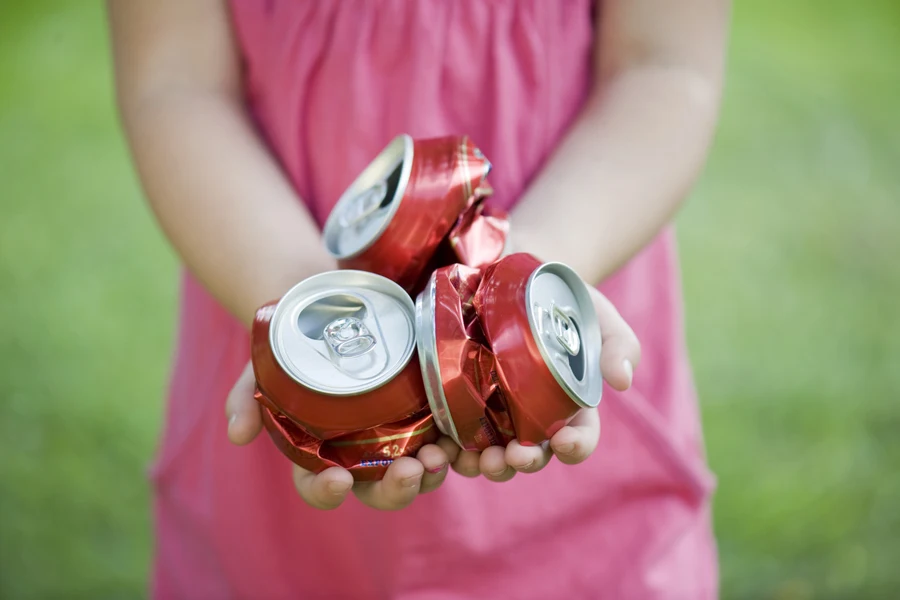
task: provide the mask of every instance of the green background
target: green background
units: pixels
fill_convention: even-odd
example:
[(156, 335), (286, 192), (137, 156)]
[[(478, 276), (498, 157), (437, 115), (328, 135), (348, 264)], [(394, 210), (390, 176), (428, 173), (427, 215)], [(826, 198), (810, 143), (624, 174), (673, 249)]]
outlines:
[[(723, 598), (882, 598), (900, 591), (900, 352), (900, 2), (886, 1), (745, 0), (737, 1), (722, 121), (707, 171), (679, 219), (690, 344), (700, 390), (710, 459), (719, 480), (715, 514), (722, 564)], [(176, 261), (142, 201), (115, 117), (104, 15), (100, 2), (3, 2), (0, 13), (0, 384), (0, 598), (144, 596), (151, 542), (146, 469), (156, 443), (170, 353), (176, 297)]]

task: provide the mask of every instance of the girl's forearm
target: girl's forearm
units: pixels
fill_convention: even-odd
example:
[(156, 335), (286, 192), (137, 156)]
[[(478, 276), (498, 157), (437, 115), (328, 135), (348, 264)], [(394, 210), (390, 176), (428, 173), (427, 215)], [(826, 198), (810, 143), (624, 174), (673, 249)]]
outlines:
[(569, 264), (589, 282), (599, 283), (651, 241), (674, 214), (702, 168), (717, 112), (718, 90), (689, 73), (639, 67), (619, 75), (596, 93), (565, 139), (511, 215), (515, 246), (547, 260), (558, 260)]
[(335, 266), (321, 244), (318, 229), (274, 161), (261, 146), (240, 107), (228, 99), (203, 93), (167, 94), (125, 112), (125, 120), (135, 159), (150, 204), (168, 238), (192, 273), (236, 318), (249, 325), (258, 306), (279, 296), (303, 278)]
[(225, 4), (217, 0), (134, 2), (130, 0), (110, 0), (110, 22), (116, 71), (116, 86), (122, 120), (147, 199), (169, 240), (192, 273), (234, 316), (249, 325), (258, 306), (281, 295), (301, 278), (335, 266), (321, 245), (319, 230), (253, 128), (242, 102), (239, 62)]
[(595, 87), (586, 107), (540, 175), (535, 179), (512, 215), (513, 245), (545, 259), (567, 262), (589, 282), (599, 283), (644, 247), (672, 217), (699, 174), (707, 153), (718, 111), (726, 50), (730, 0), (682, 0), (670, 3), (653, 0), (604, 0), (596, 15), (598, 32), (595, 48)]

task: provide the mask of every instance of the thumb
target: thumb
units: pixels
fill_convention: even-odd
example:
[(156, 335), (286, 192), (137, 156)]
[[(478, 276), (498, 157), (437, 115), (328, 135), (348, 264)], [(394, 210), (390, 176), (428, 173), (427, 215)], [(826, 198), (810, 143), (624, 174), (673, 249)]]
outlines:
[(230, 441), (237, 445), (245, 445), (252, 441), (260, 433), (262, 426), (262, 422), (259, 405), (254, 398), (255, 386), (255, 380), (252, 363), (248, 363), (244, 370), (229, 394), (225, 404), (225, 411), (228, 422), (228, 436)]
[(641, 356), (641, 347), (636, 335), (624, 320), (609, 300), (594, 288), (588, 287), (597, 313), (602, 335), (601, 368), (604, 379), (615, 389), (621, 391), (627, 390), (632, 384), (633, 372), (640, 362)]

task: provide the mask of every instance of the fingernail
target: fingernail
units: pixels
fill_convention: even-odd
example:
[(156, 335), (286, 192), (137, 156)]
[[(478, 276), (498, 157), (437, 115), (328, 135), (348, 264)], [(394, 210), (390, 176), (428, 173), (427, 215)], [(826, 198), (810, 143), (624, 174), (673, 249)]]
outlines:
[(533, 460), (527, 463), (528, 464), (518, 466), (517, 469), (522, 470), (526, 470), (531, 468), (535, 464), (535, 460)]
[(227, 429), (230, 430), (237, 419), (237, 413), (235, 413), (229, 416), (228, 422)]
[(335, 495), (341, 495), (345, 494), (349, 490), (352, 485), (345, 482), (331, 481), (327, 486), (329, 492)]
[(633, 378), (633, 366), (630, 360), (624, 358), (623, 363), (623, 367), (627, 375), (628, 379), (628, 384), (631, 385)]
[(495, 477), (499, 477), (505, 474), (506, 472), (506, 468), (497, 471), (489, 473), (490, 476)]
[(447, 466), (446, 462), (445, 464), (442, 465), (438, 467), (430, 469), (426, 469), (427, 472), (431, 474), (437, 474), (443, 471)]
[(567, 455), (572, 454), (575, 449), (575, 443), (570, 443), (568, 444), (564, 444), (556, 448), (556, 453)]
[(408, 477), (401, 480), (402, 487), (410, 488), (418, 486), (420, 484), (422, 476), (420, 474), (415, 476)]

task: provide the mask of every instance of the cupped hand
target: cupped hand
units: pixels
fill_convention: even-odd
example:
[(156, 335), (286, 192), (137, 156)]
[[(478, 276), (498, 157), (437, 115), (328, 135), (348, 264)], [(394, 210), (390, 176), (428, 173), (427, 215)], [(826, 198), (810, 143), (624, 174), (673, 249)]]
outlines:
[[(544, 468), (554, 455), (564, 464), (577, 464), (587, 459), (597, 447), (600, 435), (600, 421), (597, 408), (582, 410), (547, 442), (539, 446), (524, 446), (514, 440), (505, 448), (497, 446), (490, 447), (481, 452), (461, 451), (451, 466), (455, 471), (467, 477), (476, 477), (483, 474), (490, 481), (503, 482), (511, 479), (518, 473), (534, 473)], [(601, 328), (602, 344), (600, 366), (604, 380), (613, 388), (620, 391), (626, 390), (631, 386), (634, 368), (639, 364), (641, 356), (640, 344), (636, 336), (609, 300), (594, 288), (589, 288)]]
[[(600, 421), (597, 409), (583, 409), (548, 441), (539, 446), (524, 446), (513, 440), (506, 448), (495, 446), (480, 452), (463, 451), (446, 436), (420, 449), (416, 457), (400, 457), (389, 467), (383, 479), (376, 482), (354, 482), (350, 472), (340, 467), (333, 467), (317, 474), (293, 465), (293, 480), (298, 493), (311, 506), (325, 510), (337, 508), (351, 492), (370, 507), (383, 510), (398, 510), (410, 504), (417, 495), (435, 490), (444, 482), (450, 464), (456, 472), (468, 477), (476, 477), (482, 474), (491, 481), (502, 482), (511, 479), (517, 472), (534, 473), (545, 467), (554, 455), (564, 464), (577, 464), (587, 459), (597, 446), (600, 434)], [(589, 287), (602, 332), (601, 371), (605, 381), (616, 390), (623, 391), (631, 386), (634, 368), (640, 363), (640, 345), (634, 333), (607, 299), (595, 289)], [(255, 384), (252, 365), (248, 364), (227, 398), (228, 435), (231, 442), (240, 445), (248, 444), (261, 432), (262, 424), (259, 405), (254, 398)]]
[[(421, 447), (415, 458), (402, 456), (391, 464), (382, 480), (374, 482), (355, 482), (349, 470), (338, 467), (333, 467), (316, 474), (293, 464), (293, 482), (301, 498), (312, 507), (324, 510), (338, 508), (351, 492), (368, 506), (382, 510), (398, 510), (410, 504), (417, 495), (435, 490), (443, 483), (448, 471), (449, 464), (457, 459), (460, 449), (450, 438), (443, 436), (435, 443)], [(228, 419), (228, 437), (231, 442), (238, 445), (248, 444), (259, 434), (263, 427), (259, 404), (254, 398), (255, 382), (252, 365), (248, 364), (230, 393), (226, 403), (226, 415)]]

